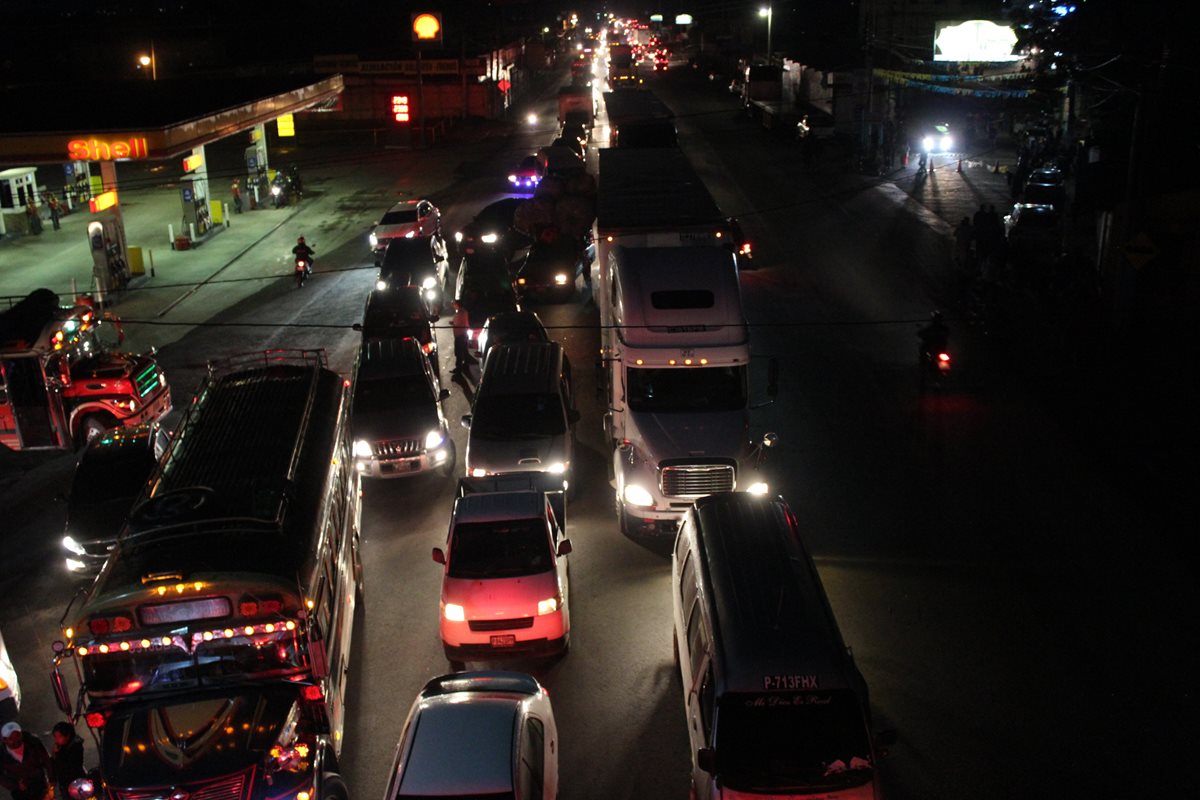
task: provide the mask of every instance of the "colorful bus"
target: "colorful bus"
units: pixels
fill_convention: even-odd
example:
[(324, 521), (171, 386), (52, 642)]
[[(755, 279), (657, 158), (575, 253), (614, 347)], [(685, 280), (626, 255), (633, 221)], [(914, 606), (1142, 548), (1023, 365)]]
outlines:
[[(347, 381), (325, 367), (324, 351), (276, 350), (212, 364), (141, 498), (135, 503), (114, 550), (91, 589), (62, 617), (64, 640), (56, 643), (52, 681), (60, 707), (74, 720), (85, 716), (99, 751), (99, 780), (86, 779), (76, 787), (77, 800), (95, 796), (114, 800), (346, 800), (347, 790), (338, 770), (344, 725), (345, 685), (356, 604), (362, 590), (360, 480), (353, 461)], [(62, 665), (72, 662), (81, 690), (73, 703)]]

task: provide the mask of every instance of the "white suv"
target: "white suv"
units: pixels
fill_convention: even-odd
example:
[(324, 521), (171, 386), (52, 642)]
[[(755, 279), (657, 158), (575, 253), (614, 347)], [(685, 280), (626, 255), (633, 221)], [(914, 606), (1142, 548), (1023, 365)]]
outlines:
[[(459, 497), (455, 503), (445, 549), (434, 547), (432, 560), (444, 566), (440, 606), (440, 630), (444, 651), (452, 669), (462, 669), (469, 660), (489, 660), (519, 656), (548, 656), (565, 654), (569, 647), (569, 568), (567, 556), (572, 550), (570, 540), (565, 537), (549, 493), (538, 490), (486, 491)], [(519, 477), (531, 486), (532, 476)]]
[(432, 236), (441, 233), (441, 217), (439, 209), (426, 199), (414, 199), (395, 203), (373, 227), (368, 238), (377, 266), (381, 261), (388, 242), (394, 238), (408, 238)]

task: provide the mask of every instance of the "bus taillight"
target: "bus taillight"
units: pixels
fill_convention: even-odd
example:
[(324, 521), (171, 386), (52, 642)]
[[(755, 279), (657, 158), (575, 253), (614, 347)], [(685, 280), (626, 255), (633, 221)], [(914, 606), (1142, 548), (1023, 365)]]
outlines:
[(93, 635), (102, 635), (110, 633), (119, 633), (126, 632), (132, 629), (132, 620), (129, 616), (119, 614), (109, 617), (94, 617), (89, 620), (89, 629)]

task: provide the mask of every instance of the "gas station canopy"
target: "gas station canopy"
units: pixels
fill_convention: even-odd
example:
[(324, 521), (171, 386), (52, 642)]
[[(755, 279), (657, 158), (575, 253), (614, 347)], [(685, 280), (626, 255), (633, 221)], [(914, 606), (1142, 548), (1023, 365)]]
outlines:
[(343, 90), (342, 75), (333, 75), (317, 80), (295, 77), (232, 79), (84, 82), (71, 86), (28, 86), (0, 91), (0, 163), (0, 167), (60, 163), (68, 161), (158, 160), (173, 157), (284, 115), (333, 102)]

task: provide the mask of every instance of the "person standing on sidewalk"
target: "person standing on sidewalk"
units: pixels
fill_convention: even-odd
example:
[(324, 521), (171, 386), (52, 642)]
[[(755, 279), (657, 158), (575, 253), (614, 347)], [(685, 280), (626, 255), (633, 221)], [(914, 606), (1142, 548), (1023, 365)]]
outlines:
[(45, 748), (37, 737), (24, 732), (17, 722), (13, 721), (5, 724), (0, 731), (0, 785), (7, 789), (14, 800), (46, 800), (53, 797), (50, 779), (52, 775), (52, 761)]
[(242, 213), (242, 201), (239, 180), (235, 178), (232, 183), (231, 189), (234, 205), (235, 213), (239, 214)]
[(470, 355), (468, 333), (470, 326), (469, 314), (457, 299), (452, 305), (454, 312), (451, 322), (454, 339), (455, 365), (453, 372), (457, 374), (462, 374), (472, 365), (478, 363), (476, 359)]
[(60, 223), (61, 209), (57, 197), (53, 194), (49, 194), (46, 199), (54, 231), (62, 229)]

